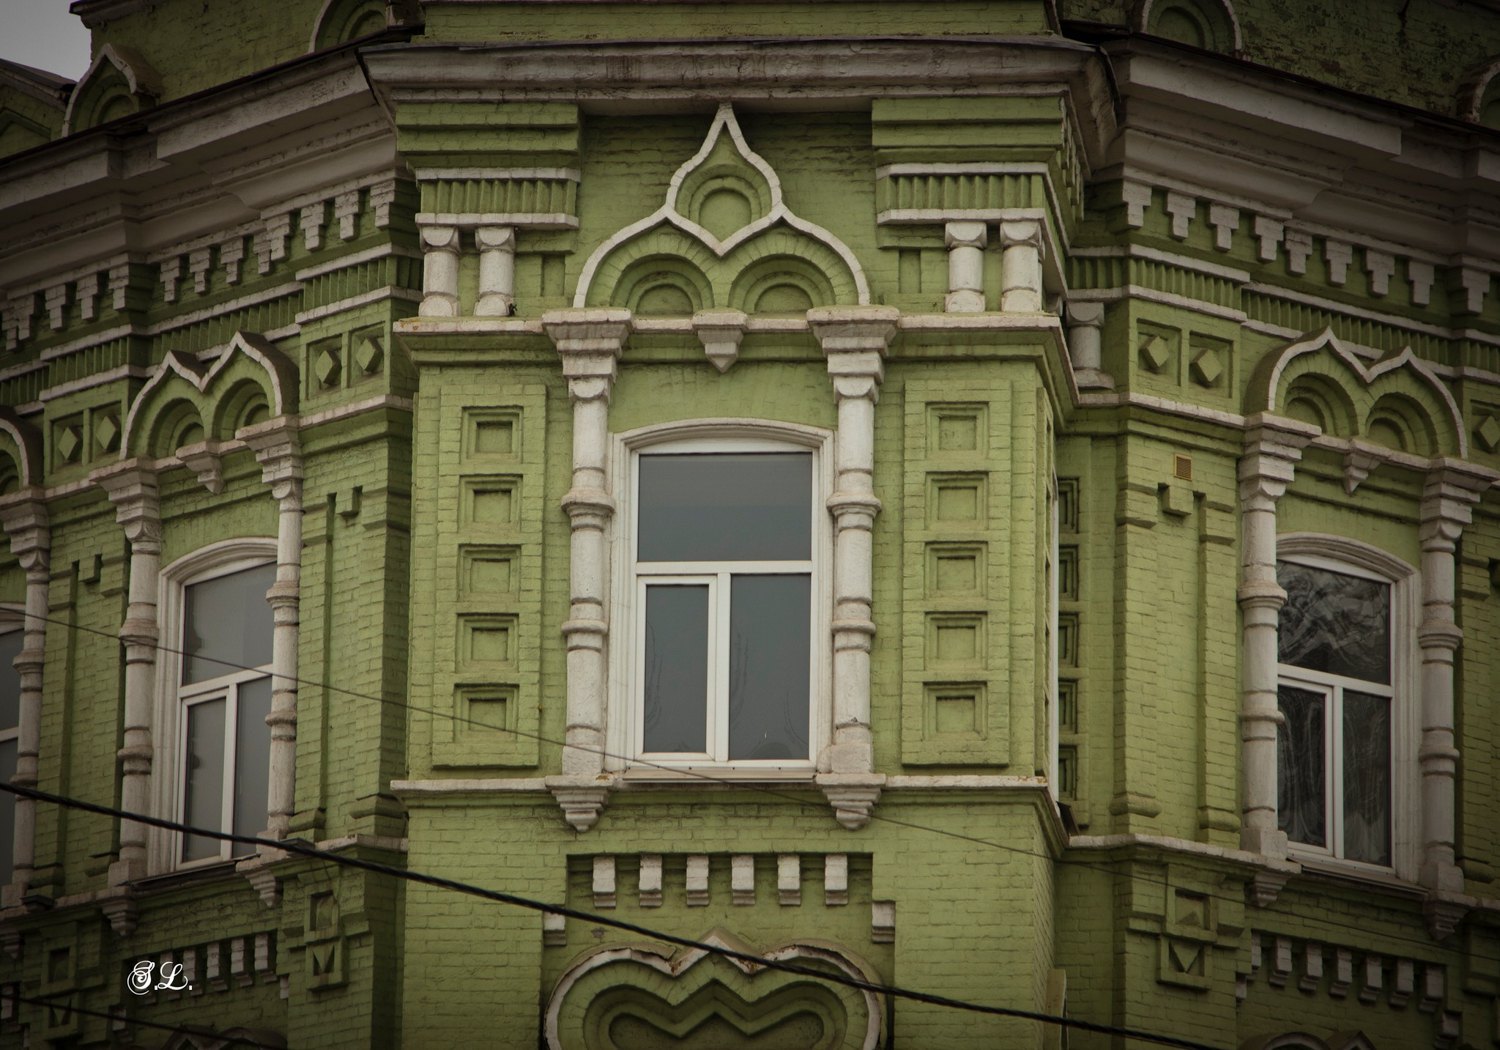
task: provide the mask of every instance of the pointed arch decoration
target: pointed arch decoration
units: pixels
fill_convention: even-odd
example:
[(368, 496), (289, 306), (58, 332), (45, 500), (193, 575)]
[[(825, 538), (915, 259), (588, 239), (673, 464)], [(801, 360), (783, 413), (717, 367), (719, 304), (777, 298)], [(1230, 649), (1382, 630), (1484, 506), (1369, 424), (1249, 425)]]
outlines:
[(121, 442), (121, 459), (137, 456), (156, 458), (173, 454), (181, 445), (229, 440), (240, 428), (294, 413), (297, 407), (297, 368), (290, 358), (257, 333), (237, 332), (223, 353), (207, 368), (190, 355), (176, 351), (169, 352), (134, 399), (126, 415)]
[(43, 474), (42, 435), (36, 428), (22, 419), (11, 407), (0, 405), (0, 496), (40, 484)]
[(130, 48), (109, 43), (102, 47), (72, 93), (64, 118), (62, 132), (66, 135), (140, 112), (153, 106), (163, 93), (158, 76), (148, 63)]
[[(730, 103), (722, 103), (699, 150), (674, 172), (662, 207), (621, 229), (598, 246), (584, 263), (573, 306), (624, 305), (646, 312), (684, 312), (732, 308), (755, 312), (785, 312), (804, 302), (812, 306), (869, 304), (869, 287), (861, 266), (850, 248), (826, 229), (793, 214), (784, 201), (779, 177), (765, 160), (748, 147)], [(742, 279), (753, 267), (758, 279)], [(757, 301), (769, 295), (764, 307)]]
[[(771, 969), (695, 947), (669, 954), (655, 945), (602, 948), (583, 957), (561, 976), (550, 998), (543, 1021), (547, 1050), (620, 1050), (626, 1045), (678, 1043), (690, 1034), (716, 1047), (793, 1045), (814, 1050), (872, 1050), (881, 1044), (885, 1013), (883, 998), (878, 994)], [(720, 929), (700, 938), (704, 943), (878, 984), (880, 975), (865, 962), (838, 948), (794, 942), (763, 953)]]
[(1242, 37), (1239, 21), (1229, 0), (1139, 0), (1135, 13), (1135, 30), (1215, 52), (1233, 54), (1242, 51)]
[(418, 0), (325, 0), (314, 20), (308, 47), (309, 52), (314, 52), (379, 32), (392, 25), (413, 25), (421, 22)]
[(1424, 458), (1443, 456), (1467, 457), (1468, 442), (1461, 412), (1453, 395), (1427, 362), (1418, 357), (1409, 347), (1369, 364), (1341, 343), (1328, 328), (1291, 343), (1263, 359), (1249, 383), (1245, 407), (1247, 416), (1264, 411), (1312, 424), (1328, 436), (1378, 446)]

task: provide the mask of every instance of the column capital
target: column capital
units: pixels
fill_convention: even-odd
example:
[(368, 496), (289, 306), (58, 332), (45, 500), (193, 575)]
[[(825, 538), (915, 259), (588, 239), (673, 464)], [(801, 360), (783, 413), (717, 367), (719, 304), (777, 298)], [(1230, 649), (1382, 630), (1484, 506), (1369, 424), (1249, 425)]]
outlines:
[(960, 247), (982, 249), (986, 246), (988, 237), (988, 228), (986, 223), (981, 221), (950, 221), (944, 225), (944, 246), (949, 249)]
[(122, 525), (133, 550), (159, 551), (161, 529), (158, 478), (154, 461), (138, 458), (132, 458), (95, 471), (90, 476), (90, 480), (101, 487), (116, 508), (116, 521)]
[(576, 401), (601, 399), (607, 402), (617, 371), (617, 361), (632, 330), (631, 311), (620, 308), (571, 308), (549, 311), (542, 315), (542, 326), (562, 359), (563, 373), (568, 381), (570, 396)]
[(300, 448), (298, 417), (284, 415), (240, 430), (236, 435), (251, 448), (262, 468), (262, 481), (271, 487), (273, 496), (279, 501), (293, 500), (300, 504), (303, 469)]
[(1317, 427), (1267, 413), (1260, 413), (1249, 417), (1244, 444), (1245, 452), (1240, 460), (1238, 472), (1241, 502), (1269, 501), (1272, 505), (1279, 499), (1292, 479), (1303, 449), (1319, 432)]
[(459, 228), (453, 225), (420, 223), (419, 228), (421, 244), (424, 251), (443, 251), (457, 253), (460, 247)]
[(475, 229), (476, 248), (481, 251), (503, 250), (513, 248), (516, 241), (516, 229), (512, 226), (480, 226)]
[(28, 576), (38, 572), (45, 573), (48, 567), (50, 548), (50, 533), (48, 512), (39, 487), (27, 487), (0, 499), (0, 527), (8, 537), (11, 550)]
[(1420, 506), (1421, 524), (1420, 533), (1424, 548), (1450, 548), (1460, 537), (1464, 529), (1472, 520), (1472, 508), (1481, 498), (1485, 490), (1500, 480), (1500, 473), (1460, 460), (1446, 457), (1438, 460), (1426, 477)]
[(836, 394), (840, 399), (865, 398), (874, 401), (878, 396), (878, 388), (883, 379), (883, 360), (897, 328), (900, 312), (892, 306), (818, 307), (807, 312), (808, 321), (824, 352)]
[(1034, 219), (1002, 221), (999, 226), (999, 235), (1003, 247), (1028, 246), (1036, 249), (1039, 255), (1045, 251), (1041, 222)]

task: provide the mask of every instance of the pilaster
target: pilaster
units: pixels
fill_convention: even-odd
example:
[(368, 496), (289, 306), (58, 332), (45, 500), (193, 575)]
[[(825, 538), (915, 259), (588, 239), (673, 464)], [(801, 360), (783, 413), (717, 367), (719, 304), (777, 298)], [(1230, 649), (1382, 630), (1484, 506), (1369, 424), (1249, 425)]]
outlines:
[[(160, 572), (161, 522), (157, 476), (152, 461), (133, 458), (95, 472), (91, 479), (103, 488), (116, 509), (116, 517), (130, 543), (129, 601), (125, 620), (119, 631), (125, 655), (125, 702), (122, 745), (118, 752), (122, 770), (121, 809), (142, 814), (150, 811), (153, 745), (152, 732), (157, 647), (159, 642), (157, 598)], [(109, 868), (109, 885), (114, 886), (133, 881), (147, 874), (147, 827), (143, 823), (121, 820), (119, 857)]]
[[(15, 663), (20, 682), (17, 760), (13, 780), (20, 787), (37, 787), (44, 658), (44, 647), (48, 610), (48, 588), (50, 557), (50, 534), (48, 513), (39, 488), (27, 488), (0, 501), (0, 524), (9, 539), (11, 551), (25, 574), (26, 584), (22, 648)], [(17, 796), (15, 800), (12, 877), (9, 884), (0, 889), (0, 908), (19, 904), (28, 892), (35, 863), (36, 800)]]
[(562, 806), (568, 823), (581, 832), (593, 826), (607, 798), (608, 785), (600, 782), (605, 746), (605, 704), (607, 688), (607, 531), (615, 510), (608, 473), (608, 407), (618, 361), (631, 330), (631, 314), (623, 309), (570, 309), (546, 312), (541, 323), (560, 356), (574, 410), (572, 486), (561, 502), (571, 524), (570, 613), (562, 628), (567, 648), (567, 721), (561, 777), (548, 778), (547, 785)]
[(1243, 796), (1242, 848), (1277, 860), (1287, 857), (1287, 835), (1277, 827), (1277, 730), (1283, 720), (1278, 707), (1277, 654), (1278, 613), (1287, 598), (1276, 577), (1276, 505), (1292, 479), (1303, 449), (1317, 433), (1316, 427), (1262, 413), (1250, 418), (1238, 474), (1242, 529), (1242, 562), (1238, 601), (1242, 611), (1242, 701), (1240, 717)]
[(870, 648), (876, 628), (872, 614), (872, 529), (881, 505), (873, 490), (874, 415), (887, 348), (896, 331), (899, 312), (890, 306), (810, 309), (807, 319), (825, 354), (838, 406), (834, 491), (827, 503), (834, 520), (833, 700), (835, 737), (818, 767), (833, 778), (819, 778), (844, 827), (862, 827), (880, 791), (874, 774), (870, 711)]

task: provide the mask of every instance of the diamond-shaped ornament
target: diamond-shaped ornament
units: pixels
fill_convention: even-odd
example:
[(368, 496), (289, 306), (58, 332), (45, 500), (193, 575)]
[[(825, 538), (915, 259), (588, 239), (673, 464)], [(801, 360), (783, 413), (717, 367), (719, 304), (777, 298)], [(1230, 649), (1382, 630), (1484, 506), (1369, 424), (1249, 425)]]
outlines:
[(372, 375), (378, 371), (382, 363), (384, 354), (382, 345), (379, 339), (373, 336), (369, 336), (360, 340), (354, 354), (355, 363), (364, 375)]
[(112, 414), (105, 414), (95, 419), (93, 430), (94, 439), (99, 450), (105, 452), (113, 451), (120, 435), (120, 429), (117, 417)]
[(73, 425), (60, 428), (56, 439), (56, 448), (62, 462), (67, 463), (76, 462), (83, 443), (80, 426)]
[(1150, 335), (1142, 342), (1140, 348), (1140, 356), (1143, 366), (1148, 370), (1155, 373), (1159, 373), (1164, 370), (1170, 361), (1171, 356), (1170, 351), (1165, 339), (1158, 335)]
[(1475, 429), (1475, 437), (1485, 451), (1494, 452), (1500, 448), (1500, 419), (1493, 413), (1486, 416)]
[(1202, 386), (1211, 387), (1217, 384), (1218, 380), (1222, 377), (1224, 370), (1219, 358), (1219, 353), (1213, 349), (1205, 349), (1195, 357), (1191, 364), (1190, 369), (1193, 379)]
[(313, 364), (314, 376), (321, 387), (326, 388), (332, 387), (337, 383), (340, 373), (340, 364), (338, 353), (331, 348), (324, 348), (316, 353)]

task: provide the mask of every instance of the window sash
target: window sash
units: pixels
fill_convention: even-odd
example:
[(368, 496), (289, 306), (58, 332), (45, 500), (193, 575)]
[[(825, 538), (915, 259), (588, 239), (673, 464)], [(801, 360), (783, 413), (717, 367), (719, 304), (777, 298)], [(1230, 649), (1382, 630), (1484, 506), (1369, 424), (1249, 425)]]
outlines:
[[(1318, 694), (1323, 698), (1322, 728), (1323, 734), (1323, 808), (1325, 845), (1319, 845), (1294, 839), (1289, 840), (1298, 852), (1324, 856), (1374, 871), (1388, 872), (1394, 867), (1396, 854), (1395, 831), (1397, 801), (1395, 767), (1397, 721), (1395, 707), (1395, 692), (1392, 687), (1286, 665), (1278, 665), (1278, 684)], [(1386, 850), (1392, 860), (1382, 864), (1348, 856), (1345, 787), (1350, 753), (1344, 730), (1345, 691), (1368, 694), (1386, 700), (1387, 761), (1384, 773), (1386, 796)]]
[[(178, 802), (175, 817), (179, 822), (190, 823), (188, 790), (190, 731), (192, 708), (221, 701), (225, 704), (222, 731), (222, 758), (218, 794), (218, 821), (212, 830), (241, 834), (259, 834), (264, 827), (248, 828), (236, 827), (236, 810), (245, 802), (239, 769), (247, 744), (239, 732), (241, 693), (246, 687), (271, 682), (270, 668), (266, 667), (253, 672), (243, 672), (217, 680), (214, 686), (197, 683), (180, 691), (181, 715), (179, 719), (177, 749), (179, 776)], [(190, 835), (179, 832), (174, 853), (177, 865), (186, 867), (250, 855), (255, 850), (248, 845), (222, 840), (212, 840), (216, 845), (215, 854), (191, 859), (186, 857)], [(267, 755), (259, 756), (269, 763)]]

